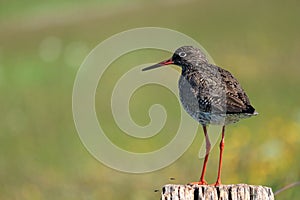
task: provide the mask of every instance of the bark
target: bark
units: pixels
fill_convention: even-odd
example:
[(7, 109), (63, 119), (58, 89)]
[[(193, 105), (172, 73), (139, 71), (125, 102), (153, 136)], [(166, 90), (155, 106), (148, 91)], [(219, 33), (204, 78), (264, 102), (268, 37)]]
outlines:
[(274, 195), (271, 188), (263, 186), (257, 185), (238, 184), (234, 185), (222, 185), (218, 186), (200, 185), (190, 185), (192, 184), (184, 185), (176, 185), (170, 184), (164, 186), (162, 190), (162, 195), (161, 199), (164, 200), (274, 200)]

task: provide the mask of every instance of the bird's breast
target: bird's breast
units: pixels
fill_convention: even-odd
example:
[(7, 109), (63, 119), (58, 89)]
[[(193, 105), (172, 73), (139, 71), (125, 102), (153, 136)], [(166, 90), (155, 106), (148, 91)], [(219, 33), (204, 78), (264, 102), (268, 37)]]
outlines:
[(201, 112), (200, 111), (198, 98), (199, 88), (192, 82), (187, 78), (183, 76), (181, 76), (178, 83), (180, 100), (183, 107), (189, 115), (190, 115), (195, 119), (197, 120), (197, 113)]

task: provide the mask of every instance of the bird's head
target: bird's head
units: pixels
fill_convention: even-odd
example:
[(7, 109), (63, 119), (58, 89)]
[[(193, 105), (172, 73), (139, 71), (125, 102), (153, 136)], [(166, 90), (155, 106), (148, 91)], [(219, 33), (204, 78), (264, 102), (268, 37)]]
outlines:
[(182, 46), (176, 50), (171, 58), (158, 63), (149, 67), (144, 68), (143, 71), (145, 71), (163, 66), (166, 66), (172, 64), (179, 66), (183, 68), (187, 68), (194, 67), (203, 63), (208, 63), (208, 61), (205, 55), (200, 49), (190, 46)]

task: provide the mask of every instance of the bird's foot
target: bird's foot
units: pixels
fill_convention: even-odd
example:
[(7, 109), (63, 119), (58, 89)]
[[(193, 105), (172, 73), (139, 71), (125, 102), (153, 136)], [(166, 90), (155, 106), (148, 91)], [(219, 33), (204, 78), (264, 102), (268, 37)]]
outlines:
[(187, 183), (190, 185), (208, 185), (208, 184), (205, 180), (201, 180), (203, 181), (195, 182)]
[(220, 180), (217, 180), (215, 184), (212, 184), (212, 186), (218, 186), (222, 185)]

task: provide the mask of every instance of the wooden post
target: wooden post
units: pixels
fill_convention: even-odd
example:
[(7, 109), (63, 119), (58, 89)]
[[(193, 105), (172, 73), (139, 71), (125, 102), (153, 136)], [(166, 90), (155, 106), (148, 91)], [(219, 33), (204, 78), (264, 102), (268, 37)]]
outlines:
[(168, 184), (163, 187), (161, 200), (274, 200), (274, 195), (271, 188), (263, 186), (249, 185), (245, 184), (227, 185), (214, 186), (206, 185), (199, 185), (195, 184), (195, 185), (190, 184), (186, 185), (178, 185)]

